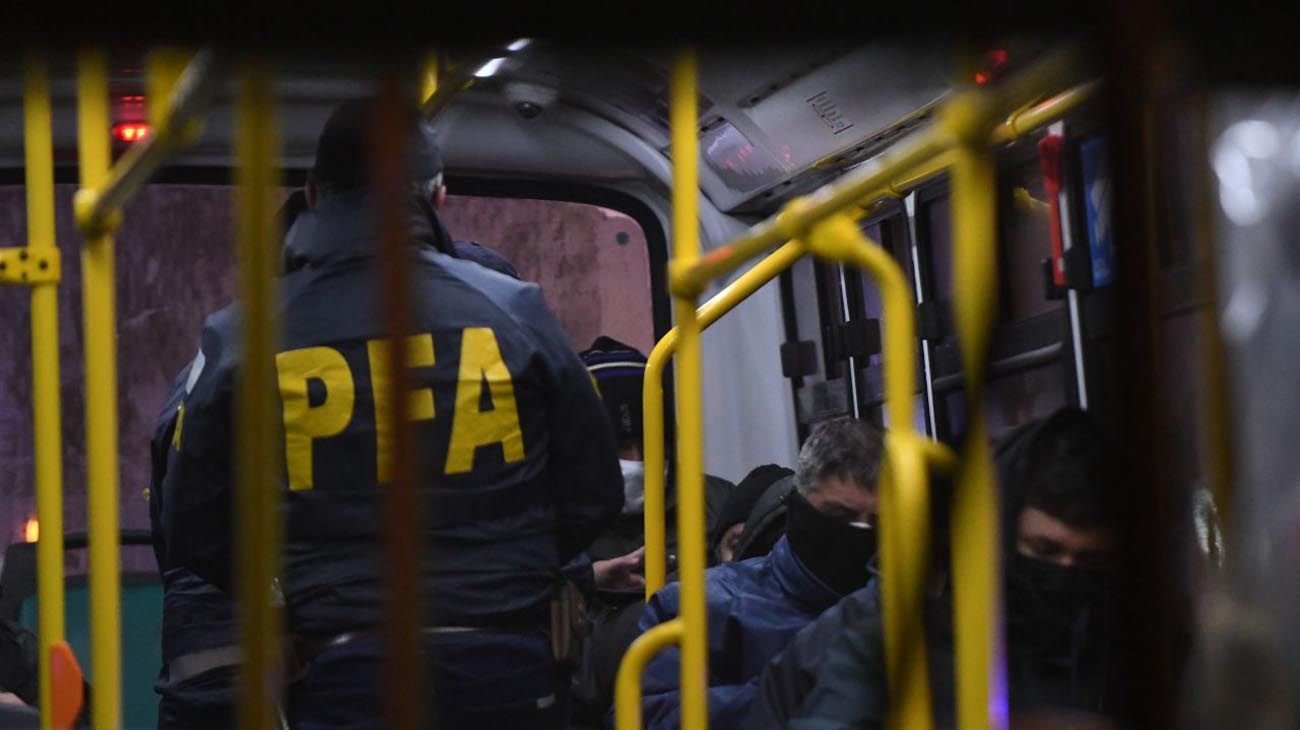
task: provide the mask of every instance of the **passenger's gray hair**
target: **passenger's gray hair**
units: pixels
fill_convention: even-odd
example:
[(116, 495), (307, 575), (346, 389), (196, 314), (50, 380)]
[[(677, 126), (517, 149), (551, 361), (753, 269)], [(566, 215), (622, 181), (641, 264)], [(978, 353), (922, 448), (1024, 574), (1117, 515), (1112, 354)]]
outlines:
[(882, 432), (870, 423), (848, 417), (841, 417), (819, 423), (805, 442), (800, 452), (794, 481), (800, 493), (806, 496), (819, 490), (823, 481), (829, 477), (837, 477), (849, 479), (864, 488), (874, 491), (884, 450)]

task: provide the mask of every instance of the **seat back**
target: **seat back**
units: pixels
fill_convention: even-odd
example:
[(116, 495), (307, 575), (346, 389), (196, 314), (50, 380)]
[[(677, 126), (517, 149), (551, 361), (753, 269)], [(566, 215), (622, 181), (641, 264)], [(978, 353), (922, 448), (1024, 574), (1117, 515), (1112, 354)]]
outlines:
[[(157, 572), (123, 572), (121, 589), (122, 647), (123, 726), (129, 730), (137, 728), (151, 730), (157, 726), (157, 697), (154, 686), (161, 665), (162, 587)], [(35, 544), (14, 543), (6, 551), (3, 570), (0, 574), (0, 614), (12, 618), (33, 632), (39, 631), (38, 597), (35, 588)], [(90, 596), (85, 576), (72, 576), (65, 583), (65, 638), (78, 658), (93, 693), (95, 681), (91, 668), (90, 637)], [(122, 545), (150, 545), (148, 532), (123, 531)], [(65, 549), (70, 550), (85, 549), (85, 536), (72, 534), (65, 537)]]

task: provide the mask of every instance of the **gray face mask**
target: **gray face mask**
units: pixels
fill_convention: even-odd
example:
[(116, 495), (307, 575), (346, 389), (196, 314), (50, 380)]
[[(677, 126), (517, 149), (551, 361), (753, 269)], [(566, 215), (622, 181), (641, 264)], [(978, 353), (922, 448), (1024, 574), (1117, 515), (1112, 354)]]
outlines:
[(620, 465), (623, 477), (624, 491), (623, 514), (638, 514), (643, 512), (645, 496), (644, 487), (645, 466), (643, 461), (636, 461), (620, 459)]

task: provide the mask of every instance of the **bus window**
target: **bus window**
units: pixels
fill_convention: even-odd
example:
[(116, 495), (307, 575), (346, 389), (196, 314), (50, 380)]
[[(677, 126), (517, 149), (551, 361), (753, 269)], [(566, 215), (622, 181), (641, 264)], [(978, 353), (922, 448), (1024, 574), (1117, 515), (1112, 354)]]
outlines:
[(949, 198), (946, 194), (941, 197), (923, 203), (917, 215), (922, 253), (923, 257), (928, 253), (931, 272), (929, 287), (935, 298), (943, 302), (952, 302), (952, 261), (950, 203)]
[[(1000, 438), (1018, 426), (1031, 420), (1047, 416), (1065, 405), (1065, 386), (1062, 369), (1055, 366), (1035, 368), (989, 380), (985, 386), (986, 418), (990, 436), (995, 439)], [(965, 395), (963, 390), (957, 389), (948, 393), (944, 402), (952, 435), (961, 435), (966, 427)]]
[(471, 240), (493, 249), (512, 262), (524, 280), (539, 283), (546, 301), (565, 328), (575, 349), (587, 349), (598, 335), (609, 335), (648, 354), (655, 344), (649, 256), (645, 233), (634, 219), (621, 212), (589, 204), (549, 200), (450, 195), (440, 214), (455, 241)]
[[(1048, 211), (1040, 206), (1050, 202), (1044, 189), (1043, 176), (1039, 160), (1035, 157), (1008, 170), (1003, 177), (1002, 206), (1000, 277), (1002, 281), (1001, 322), (1013, 322), (1062, 307), (1062, 301), (1046, 298), (1046, 277), (1042, 262), (1051, 255), (1051, 221)], [(1013, 198), (1016, 188), (1024, 189), (1032, 200), (1028, 209)]]
[[(234, 189), (228, 185), (150, 184), (128, 205), (117, 239), (117, 263), (121, 469), (121, 528), (127, 530), (150, 529), (146, 490), (150, 473), (149, 439), (173, 378), (196, 354), (205, 317), (229, 304), (236, 295), (232, 216)], [(455, 240), (474, 240), (507, 256), (525, 280), (536, 281), (578, 350), (589, 346), (598, 334), (608, 334), (648, 352), (654, 340), (648, 252), (644, 230), (626, 214), (592, 205), (544, 200), (449, 196), (442, 219)], [(86, 530), (85, 485), (79, 247), (71, 202), (76, 186), (64, 183), (56, 188), (56, 231), (64, 262), (59, 311), (64, 405), (65, 530), (71, 533)], [(0, 525), (5, 543), (24, 540), (33, 512), (30, 329), (24, 324), (0, 329), (0, 419)], [(26, 240), (26, 191), (22, 185), (0, 186), (0, 241)], [(0, 308), (12, 323), (27, 322), (30, 292), (19, 287), (0, 287)], [(156, 570), (148, 548), (123, 551), (123, 570)], [(84, 551), (69, 553), (69, 575), (84, 571)]]

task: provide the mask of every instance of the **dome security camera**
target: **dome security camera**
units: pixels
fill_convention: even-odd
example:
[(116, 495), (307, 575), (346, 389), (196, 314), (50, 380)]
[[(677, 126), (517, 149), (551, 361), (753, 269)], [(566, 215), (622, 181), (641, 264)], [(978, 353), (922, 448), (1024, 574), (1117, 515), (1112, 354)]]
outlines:
[(505, 84), (504, 93), (517, 113), (525, 119), (532, 119), (539, 115), (557, 99), (558, 91), (554, 88), (534, 83), (517, 81)]

